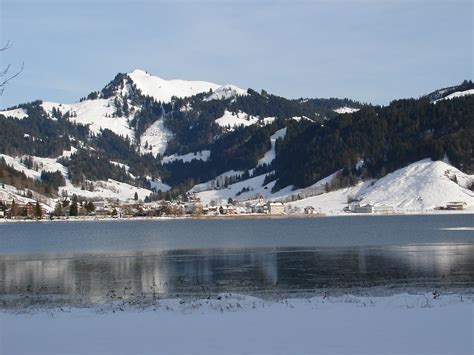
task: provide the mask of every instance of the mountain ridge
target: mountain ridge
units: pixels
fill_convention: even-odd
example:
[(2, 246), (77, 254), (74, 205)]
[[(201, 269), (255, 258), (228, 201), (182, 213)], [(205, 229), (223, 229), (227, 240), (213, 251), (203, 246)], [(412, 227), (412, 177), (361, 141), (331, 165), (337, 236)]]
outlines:
[[(30, 178), (49, 188), (51, 195), (81, 193), (90, 197), (97, 196), (83, 191), (105, 191), (103, 186), (120, 191), (126, 184), (133, 187), (122, 191), (140, 191), (140, 198), (158, 199), (182, 197), (195, 186), (210, 181), (231, 171), (242, 172), (222, 179), (224, 185), (255, 178), (274, 194), (305, 188), (340, 170), (331, 190), (352, 185), (362, 180), (378, 178), (417, 161), (430, 157), (438, 161), (447, 155), (454, 165), (466, 172), (472, 171), (473, 107), (472, 82), (467, 82), (415, 99), (396, 100), (384, 107), (363, 104), (347, 99), (289, 99), (250, 89), (244, 90), (230, 84), (222, 85), (199, 81), (165, 80), (140, 70), (129, 73), (119, 74), (101, 90), (94, 92), (72, 104), (37, 101), (20, 105), (0, 112), (0, 153), (5, 158), (3, 164), (5, 173), (11, 158), (26, 168), (30, 160), (44, 166), (47, 158), (56, 161), (65, 180), (63, 187), (48, 185), (49, 177), (31, 173)], [(17, 186), (37, 186), (32, 182), (18, 182)], [(20, 181), (10, 170), (9, 181)], [(239, 191), (241, 196), (251, 196), (245, 191)], [(123, 199), (127, 194), (116, 193)], [(74, 152), (65, 156), (64, 151)]]

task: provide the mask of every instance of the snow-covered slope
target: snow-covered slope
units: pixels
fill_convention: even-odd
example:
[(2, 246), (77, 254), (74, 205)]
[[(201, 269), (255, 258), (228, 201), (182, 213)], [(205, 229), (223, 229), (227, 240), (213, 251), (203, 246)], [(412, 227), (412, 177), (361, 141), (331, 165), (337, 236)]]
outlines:
[(286, 134), (287, 128), (284, 128), (277, 131), (270, 137), (271, 143), (271, 149), (267, 152), (265, 154), (258, 162), (258, 165), (269, 164), (275, 159), (276, 154), (275, 150), (276, 140), (279, 138), (283, 138)]
[(5, 116), (6, 117), (11, 117), (19, 119), (22, 119), (28, 116), (25, 109), (20, 108), (18, 109), (14, 109), (10, 110), (0, 111), (0, 114)]
[[(123, 183), (110, 179), (106, 181), (93, 181), (94, 191), (83, 190), (81, 186), (74, 186), (68, 178), (68, 169), (57, 161), (60, 158), (70, 155), (72, 151), (65, 151), (62, 155), (56, 158), (45, 158), (33, 156), (29, 156), (33, 163), (33, 169), (28, 168), (20, 160), (27, 157), (12, 157), (4, 154), (0, 154), (0, 159), (3, 158), (7, 164), (11, 166), (16, 170), (22, 172), (28, 177), (37, 180), (41, 180), (41, 171), (53, 172), (60, 171), (65, 179), (66, 185), (59, 187), (58, 192), (59, 196), (66, 195), (72, 196), (72, 194), (90, 199), (102, 199), (111, 198), (123, 201), (133, 198), (135, 192), (137, 192), (139, 198), (143, 199), (153, 191), (143, 188), (139, 188), (126, 183)], [(2, 188), (0, 184), (0, 199), (4, 198), (8, 200), (15, 198), (22, 201), (21, 191), (15, 192), (15, 188)], [(169, 190), (169, 186), (159, 181), (150, 181), (151, 186), (157, 190), (165, 191)], [(54, 206), (52, 200), (42, 197), (40, 199), (51, 206)], [(113, 164), (123, 166), (127, 171), (129, 166), (116, 162), (112, 162)]]
[(81, 102), (70, 104), (65, 104), (49, 102), (43, 102), (42, 107), (51, 118), (53, 108), (60, 110), (62, 114), (69, 112), (71, 121), (79, 123), (83, 125), (88, 125), (90, 130), (94, 133), (99, 133), (101, 129), (108, 129), (121, 136), (128, 137), (132, 140), (134, 139), (134, 132), (129, 126), (129, 120), (134, 116), (126, 117), (113, 117), (116, 110), (113, 98), (108, 99), (85, 100)]
[(454, 98), (466, 96), (470, 95), (474, 95), (474, 89), (469, 89), (471, 90), (459, 91), (455, 92), (450, 94), (443, 98), (439, 99), (433, 102), (435, 103), (442, 100), (449, 100)]
[(248, 95), (246, 91), (240, 88), (233, 85), (228, 84), (223, 86), (222, 86), (213, 91), (213, 93), (206, 98), (205, 97), (204, 101), (217, 100), (227, 99), (232, 98), (239, 95), (242, 96)]
[(467, 203), (469, 211), (474, 211), (474, 192), (466, 188), (474, 182), (474, 176), (465, 174), (445, 162), (425, 159), (398, 170), (376, 181), (367, 181), (356, 186), (314, 196), (291, 203), (291, 206), (302, 208), (312, 206), (326, 213), (340, 213), (348, 204), (348, 199), (357, 199), (362, 204), (370, 203), (377, 205), (385, 204), (394, 207), (396, 212), (415, 212), (432, 211), (437, 207), (443, 207), (449, 202), (458, 201)]
[(136, 86), (145, 95), (150, 96), (161, 102), (170, 102), (173, 96), (181, 98), (195, 95), (199, 93), (206, 92), (212, 89), (213, 91), (219, 88), (221, 85), (203, 81), (170, 80), (163, 79), (156, 76), (153, 76), (142, 70), (137, 69), (128, 74), (128, 75)]
[(219, 203), (230, 198), (242, 200), (248, 200), (257, 199), (261, 194), (265, 197), (270, 196), (272, 188), (276, 181), (271, 182), (264, 186), (265, 174), (257, 176), (228, 186), (229, 187), (215, 190), (209, 190), (197, 193), (198, 196), (204, 204), (209, 204), (213, 200)]
[(152, 124), (142, 135), (140, 138), (140, 150), (142, 154), (149, 153), (156, 157), (158, 153), (163, 154), (167, 146), (167, 142), (174, 136), (164, 125), (163, 119), (159, 119)]
[(220, 126), (232, 130), (236, 127), (245, 126), (249, 126), (258, 123), (258, 118), (254, 116), (241, 112), (237, 113), (233, 113), (226, 110), (223, 116), (222, 116), (214, 121)]
[(398, 170), (380, 179), (372, 186), (360, 192), (357, 197), (366, 203), (383, 203), (388, 204), (400, 209), (413, 210), (420, 210), (433, 209), (436, 207), (445, 206), (448, 202), (455, 201), (461, 201), (465, 202), (472, 207), (474, 206), (474, 192), (467, 189), (468, 185), (474, 181), (474, 176), (465, 174), (457, 169), (446, 163), (441, 161), (432, 161), (429, 159), (425, 159)]
[(250, 126), (256, 124), (260, 122), (261, 124), (266, 125), (272, 123), (275, 119), (275, 117), (264, 117), (262, 121), (258, 119), (260, 118), (240, 111), (238, 113), (234, 113), (226, 110), (223, 116), (222, 116), (214, 121), (220, 126), (231, 131), (237, 127), (244, 126)]

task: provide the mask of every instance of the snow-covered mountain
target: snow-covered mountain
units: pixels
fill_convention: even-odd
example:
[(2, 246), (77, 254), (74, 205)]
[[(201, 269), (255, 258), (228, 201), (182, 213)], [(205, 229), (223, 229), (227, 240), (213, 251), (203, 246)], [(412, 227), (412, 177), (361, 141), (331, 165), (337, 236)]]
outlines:
[[(114, 198), (126, 200), (136, 193), (140, 199), (171, 190), (168, 199), (194, 191), (205, 203), (220, 199), (251, 200), (261, 196), (302, 205), (308, 197), (332, 207), (330, 200), (347, 205), (348, 196), (365, 202), (386, 203), (402, 209), (431, 209), (443, 200), (436, 199), (430, 202), (430, 191), (440, 188), (430, 180), (440, 166), (435, 164), (431, 170), (424, 163), (418, 162), (415, 168), (409, 164), (426, 157), (441, 159), (446, 154), (456, 167), (467, 172), (472, 171), (472, 161), (469, 157), (469, 148), (472, 144), (469, 115), (473, 90), (471, 82), (437, 91), (430, 96), (433, 104), (427, 105), (426, 98), (415, 100), (400, 100), (386, 107), (363, 105), (348, 99), (289, 99), (250, 89), (245, 90), (229, 84), (223, 85), (202, 81), (166, 80), (137, 69), (129, 73), (119, 74), (100, 91), (95, 91), (73, 104), (38, 101), (19, 105), (0, 112), (0, 170), (7, 171), (8, 183), (0, 198), (15, 194), (14, 183), (20, 181), (18, 195), (25, 195), (24, 191), (59, 176), (43, 176), (45, 172), (62, 176), (64, 180), (60, 186), (48, 185), (56, 195), (76, 194), (88, 198)], [(448, 199), (462, 199), (458, 188), (467, 188), (459, 169), (457, 186), (446, 188)], [(370, 176), (385, 176), (373, 185)], [(399, 195), (408, 195), (405, 200), (392, 200)]]

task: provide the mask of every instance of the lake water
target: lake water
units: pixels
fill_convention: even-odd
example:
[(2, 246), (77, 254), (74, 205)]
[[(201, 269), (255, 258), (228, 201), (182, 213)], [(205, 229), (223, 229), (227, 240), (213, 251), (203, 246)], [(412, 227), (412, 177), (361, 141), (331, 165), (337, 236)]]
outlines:
[(0, 305), (6, 307), (16, 304), (36, 304), (58, 300), (65, 303), (105, 302), (120, 299), (132, 300), (142, 297), (199, 297), (225, 292), (235, 292), (265, 295), (281, 295), (318, 292), (387, 293), (406, 291), (451, 291), (462, 290), (468, 292), (474, 291), (474, 215), (435, 215), (431, 216), (370, 216), (313, 218), (214, 220), (164, 220), (83, 222), (0, 223)]

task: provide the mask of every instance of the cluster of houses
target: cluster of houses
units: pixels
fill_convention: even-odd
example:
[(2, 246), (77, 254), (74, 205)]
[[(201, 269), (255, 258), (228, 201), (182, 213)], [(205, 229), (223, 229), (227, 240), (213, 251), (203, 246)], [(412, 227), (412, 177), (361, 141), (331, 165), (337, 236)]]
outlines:
[(448, 202), (446, 206), (442, 206), (435, 209), (442, 210), (463, 210), (467, 208), (468, 206), (466, 202), (460, 201), (455, 201), (451, 202)]
[(7, 218), (9, 219), (17, 217), (25, 219), (35, 219), (47, 215), (48, 211), (42, 204), (33, 202), (21, 203), (16, 202), (12, 201), (0, 201), (0, 218)]
[(32, 219), (43, 218), (55, 219), (68, 218), (74, 216), (86, 216), (100, 218), (112, 217), (117, 218), (150, 217), (196, 215), (207, 215), (211, 216), (226, 215), (251, 214), (262, 214), (281, 215), (285, 214), (285, 205), (281, 202), (266, 202), (262, 196), (253, 203), (248, 202), (244, 203), (240, 202), (236, 203), (230, 199), (218, 202), (213, 201), (210, 205), (203, 205), (199, 199), (190, 194), (186, 202), (180, 201), (161, 201), (144, 203), (137, 201), (122, 202), (116, 201), (88, 201), (77, 202), (74, 207), (70, 200), (67, 198), (57, 201), (55, 208), (52, 210), (48, 210), (41, 204), (41, 213), (38, 217), (38, 208), (34, 202), (29, 202), (23, 205), (12, 201), (0, 201), (0, 218)]
[[(388, 205), (384, 204), (371, 204), (369, 203), (361, 205), (360, 203), (356, 202), (351, 204), (343, 210), (346, 212), (358, 213), (391, 214), (396, 212), (393, 206)], [(462, 201), (453, 201), (455, 202), (450, 202), (445, 206), (435, 208), (435, 210), (463, 210), (467, 208), (467, 203)]]
[(388, 214), (392, 214), (395, 212), (394, 207), (389, 205), (383, 204), (371, 204), (369, 203), (361, 205), (360, 203), (351, 203), (349, 206), (344, 209), (345, 212), (360, 213), (367, 213)]

